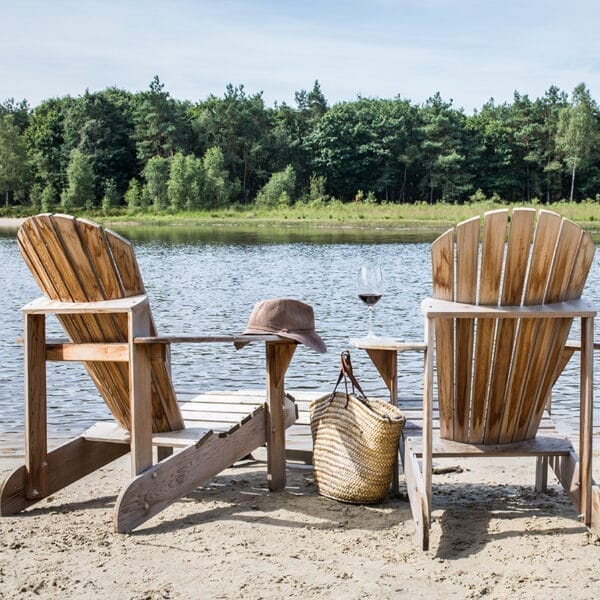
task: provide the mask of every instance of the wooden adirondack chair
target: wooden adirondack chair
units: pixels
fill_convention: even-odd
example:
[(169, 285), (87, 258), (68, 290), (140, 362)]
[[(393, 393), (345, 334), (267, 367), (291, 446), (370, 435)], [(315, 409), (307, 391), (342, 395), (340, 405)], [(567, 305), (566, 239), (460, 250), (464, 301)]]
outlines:
[[(591, 479), (593, 390), (592, 386), (593, 318), (597, 311), (580, 297), (596, 250), (590, 238), (576, 225), (554, 213), (529, 209), (514, 209), (510, 221), (507, 209), (485, 213), (482, 228), (479, 216), (464, 222), (439, 237), (432, 245), (433, 297), (422, 302), (426, 331), (426, 353), (422, 423), (408, 423), (404, 434), (403, 461), (410, 503), (421, 547), (428, 549), (432, 491), (432, 457), (484, 456), (532, 456), (537, 458), (536, 489), (545, 490), (547, 466), (551, 466), (578, 509), (584, 525), (600, 533), (600, 491)], [(574, 318), (581, 319), (581, 405), (579, 459), (571, 443), (557, 432), (545, 410), (553, 386), (576, 347), (566, 342)], [(433, 402), (434, 345), (437, 370), (437, 406)]]
[[(5, 481), (0, 491), (0, 515), (15, 514), (131, 450), (133, 479), (124, 487), (115, 506), (115, 530), (127, 533), (176, 500), (260, 446), (267, 444), (269, 486), (272, 491), (285, 487), (285, 431), (296, 419), (296, 405), (285, 395), (282, 381), (297, 344), (277, 336), (158, 337), (133, 249), (126, 239), (93, 223), (64, 215), (43, 214), (26, 220), (18, 232), (19, 250), (45, 296), (24, 307), (26, 438), (25, 465), (15, 470)], [(228, 431), (186, 428), (171, 384), (169, 343), (222, 342), (241, 344), (259, 340), (266, 343), (267, 383), (267, 402)], [(48, 453), (47, 444), (46, 387), (46, 361), (82, 361), (117, 423), (98, 423), (77, 438)], [(59, 341), (46, 340), (45, 319), (48, 314), (56, 315), (70, 339)], [(158, 462), (153, 465), (153, 445), (158, 447)], [(172, 454), (173, 447), (184, 449)]]

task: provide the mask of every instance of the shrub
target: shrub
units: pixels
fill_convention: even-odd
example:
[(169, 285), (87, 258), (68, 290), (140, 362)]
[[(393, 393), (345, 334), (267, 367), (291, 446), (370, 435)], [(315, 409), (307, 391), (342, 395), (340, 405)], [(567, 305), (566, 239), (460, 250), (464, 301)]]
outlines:
[(479, 188), (475, 193), (469, 196), (469, 200), (474, 203), (484, 202), (488, 199), (487, 198), (484, 192)]
[(129, 210), (133, 212), (141, 208), (142, 208), (142, 187), (137, 179), (131, 179), (127, 190), (124, 198)]
[(105, 215), (113, 208), (117, 208), (120, 203), (121, 199), (117, 189), (116, 183), (114, 179), (110, 179), (105, 181), (104, 190), (104, 195), (102, 199), (102, 210)]
[(277, 172), (272, 174), (269, 180), (259, 192), (256, 199), (258, 205), (271, 207), (291, 204), (294, 192), (296, 181), (296, 175), (292, 166), (288, 165), (283, 171)]

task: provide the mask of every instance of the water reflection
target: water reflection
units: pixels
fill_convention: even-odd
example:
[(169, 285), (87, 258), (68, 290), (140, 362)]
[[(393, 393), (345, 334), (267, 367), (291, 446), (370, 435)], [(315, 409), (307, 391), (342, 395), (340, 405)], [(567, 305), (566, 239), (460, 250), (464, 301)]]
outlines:
[(412, 243), (433, 241), (445, 228), (435, 227), (416, 230), (412, 228), (385, 228), (374, 226), (366, 226), (361, 228), (337, 227), (324, 227), (272, 224), (246, 225), (201, 224), (193, 226), (129, 226), (114, 225), (110, 228), (134, 242), (163, 242), (170, 245), (191, 243), (232, 244), (280, 244), (297, 243), (320, 244), (384, 244), (397, 242)]

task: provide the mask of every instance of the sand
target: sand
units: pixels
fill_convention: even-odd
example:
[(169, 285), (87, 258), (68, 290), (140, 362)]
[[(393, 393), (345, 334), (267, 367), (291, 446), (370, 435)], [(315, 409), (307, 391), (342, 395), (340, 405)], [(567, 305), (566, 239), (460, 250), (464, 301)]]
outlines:
[[(600, 540), (577, 523), (575, 510), (555, 481), (546, 495), (533, 491), (533, 462), (522, 459), (460, 462), (465, 471), (433, 476), (435, 487), (431, 550), (425, 553), (417, 550), (409, 505), (405, 497), (389, 499), (377, 506), (346, 505), (318, 496), (309, 467), (290, 466), (287, 490), (270, 494), (266, 488), (266, 464), (260, 460), (242, 462), (211, 480), (204, 487), (176, 503), (129, 536), (112, 532), (112, 509), (121, 486), (129, 477), (126, 457), (59, 492), (19, 516), (0, 518), (0, 597), (164, 599), (187, 598), (504, 598), (598, 598), (600, 587)], [(0, 459), (1, 474), (18, 463), (13, 459)]]
[(6, 217), (0, 217), (0, 229), (18, 229), (25, 219), (26, 218)]

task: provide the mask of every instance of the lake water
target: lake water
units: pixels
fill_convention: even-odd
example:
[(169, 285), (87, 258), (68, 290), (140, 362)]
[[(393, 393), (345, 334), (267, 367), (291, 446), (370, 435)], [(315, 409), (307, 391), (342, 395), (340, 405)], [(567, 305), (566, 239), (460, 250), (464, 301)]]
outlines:
[[(375, 333), (409, 341), (423, 339), (423, 325), (419, 307), (422, 299), (430, 293), (429, 241), (435, 234), (422, 236), (400, 231), (323, 231), (270, 228), (239, 229), (222, 227), (168, 228), (169, 227), (118, 229), (133, 241), (159, 333), (170, 334), (218, 335), (242, 332), (255, 301), (284, 295), (306, 301), (314, 307), (318, 329), (330, 349), (328, 354), (320, 355), (301, 345), (296, 352), (286, 379), (288, 389), (330, 390), (338, 374), (339, 354), (353, 337), (360, 337), (367, 332), (367, 311), (356, 295), (356, 276), (359, 265), (378, 262), (384, 269), (386, 292), (375, 310)], [(3, 281), (1, 288), (0, 339), (0, 454), (22, 453), (23, 443), (23, 372), (22, 349), (15, 341), (21, 334), (20, 307), (40, 294), (17, 250), (14, 232), (0, 232), (0, 269)], [(175, 387), (199, 391), (264, 387), (264, 346), (256, 343), (238, 351), (222, 344), (174, 345), (172, 350)], [(81, 365), (50, 363), (48, 370), (49, 437), (52, 445), (79, 433), (95, 421), (110, 416)], [(575, 433), (578, 410), (578, 360), (573, 360), (560, 380), (554, 406), (557, 423), (565, 433)], [(422, 356), (416, 352), (399, 355), (399, 393), (420, 394), (422, 387)], [(385, 389), (365, 353), (355, 349), (352, 353), (356, 373), (367, 393), (385, 395)], [(600, 263), (597, 255), (584, 294), (600, 306)], [(600, 434), (599, 399), (596, 393), (595, 432)], [(63, 336), (57, 322), (51, 322), (51, 335)]]

